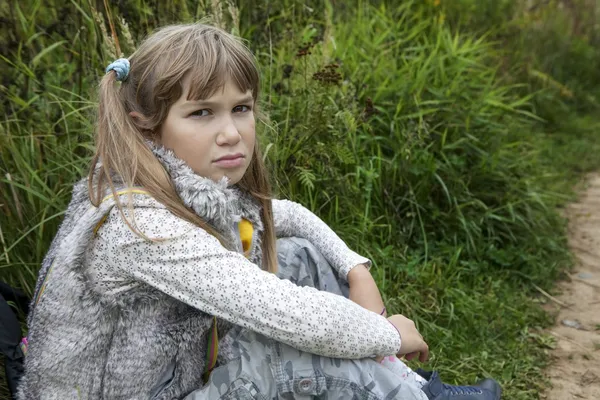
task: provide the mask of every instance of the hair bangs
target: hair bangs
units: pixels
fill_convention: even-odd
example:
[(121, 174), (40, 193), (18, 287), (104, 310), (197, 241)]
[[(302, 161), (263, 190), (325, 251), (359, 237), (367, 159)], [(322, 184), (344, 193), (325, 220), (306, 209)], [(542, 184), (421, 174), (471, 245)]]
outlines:
[(254, 100), (258, 97), (259, 79), (259, 73), (253, 57), (247, 48), (240, 42), (236, 40), (229, 41), (221, 37), (210, 38), (210, 43), (200, 43), (204, 40), (195, 41), (192, 54), (196, 55), (186, 75), (190, 75), (190, 87), (186, 99), (192, 101), (208, 99), (225, 86), (227, 80), (232, 79), (241, 92), (251, 91)]

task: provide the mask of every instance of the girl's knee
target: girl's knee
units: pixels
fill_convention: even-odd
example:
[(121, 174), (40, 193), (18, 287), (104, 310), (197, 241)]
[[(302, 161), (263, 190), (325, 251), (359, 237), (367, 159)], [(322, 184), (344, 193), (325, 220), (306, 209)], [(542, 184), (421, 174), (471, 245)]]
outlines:
[(299, 286), (308, 286), (317, 288), (319, 290), (326, 291), (348, 297), (348, 286), (346, 280), (340, 279), (338, 273), (316, 247), (307, 239), (295, 237), (279, 238), (277, 244), (278, 268), (278, 277), (289, 280)]

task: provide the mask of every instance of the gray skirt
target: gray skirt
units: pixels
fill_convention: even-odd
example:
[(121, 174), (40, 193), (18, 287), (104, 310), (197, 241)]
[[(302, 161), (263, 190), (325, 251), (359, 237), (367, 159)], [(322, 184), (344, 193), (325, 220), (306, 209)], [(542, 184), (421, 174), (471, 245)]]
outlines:
[[(316, 396), (320, 399), (334, 400), (341, 399), (388, 400), (427, 400), (425, 393), (410, 380), (404, 380), (397, 374), (371, 359), (352, 360), (325, 357), (301, 351), (252, 331), (238, 327), (231, 330), (220, 341), (220, 345), (228, 348), (228, 360), (212, 371), (206, 386), (189, 394), (184, 400), (247, 399), (310, 399)], [(348, 297), (349, 289), (347, 283), (343, 280), (309, 241), (296, 238), (286, 238), (277, 240), (279, 269), (278, 274), (280, 278), (289, 280), (300, 286), (309, 286)]]

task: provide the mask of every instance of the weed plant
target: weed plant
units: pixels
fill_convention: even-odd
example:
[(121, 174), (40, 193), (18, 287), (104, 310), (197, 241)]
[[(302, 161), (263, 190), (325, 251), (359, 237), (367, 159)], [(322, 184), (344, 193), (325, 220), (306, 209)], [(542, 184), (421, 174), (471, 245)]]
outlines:
[[(413, 317), (431, 346), (433, 358), (426, 367), (438, 369), (448, 382), (468, 383), (483, 375), (499, 378), (509, 399), (537, 399), (544, 385), (543, 370), (552, 340), (541, 332), (550, 319), (539, 307), (535, 286), (549, 288), (559, 272), (569, 265), (564, 225), (555, 208), (569, 198), (565, 191), (582, 170), (598, 166), (589, 156), (584, 167), (571, 154), (574, 148), (581, 154), (594, 143), (591, 133), (599, 121), (587, 113), (593, 105), (555, 99), (557, 88), (534, 87), (520, 48), (511, 52), (498, 40), (501, 29), (483, 31), (481, 15), (494, 22), (513, 24), (514, 2), (502, 1), (482, 15), (474, 1), (460, 0), (447, 8), (438, 1), (366, 2), (330, 2), (290, 0), (251, 3), (129, 0), (108, 7), (109, 2), (11, 1), (0, 6), (0, 42), (2, 66), (0, 145), (0, 278), (31, 294), (41, 260), (61, 220), (73, 182), (84, 175), (93, 149), (94, 90), (105, 65), (121, 54), (128, 55), (145, 33), (165, 23), (190, 21), (210, 15), (212, 22), (245, 37), (258, 59), (263, 75), (262, 108), (271, 118), (259, 125), (265, 157), (273, 172), (277, 195), (301, 202), (327, 221), (350, 246), (375, 261), (374, 273), (390, 311)], [(575, 126), (550, 118), (552, 107), (559, 108)], [(573, 55), (578, 60), (598, 56), (587, 51)], [(506, 66), (506, 54), (514, 54), (515, 65)], [(464, 20), (454, 16), (462, 9)]]

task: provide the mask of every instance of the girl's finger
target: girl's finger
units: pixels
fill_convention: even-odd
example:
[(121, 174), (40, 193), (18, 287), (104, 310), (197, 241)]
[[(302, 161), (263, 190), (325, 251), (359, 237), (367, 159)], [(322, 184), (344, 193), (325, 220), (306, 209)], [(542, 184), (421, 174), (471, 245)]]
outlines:
[(421, 351), (419, 359), (420, 362), (426, 362), (428, 358), (429, 354), (429, 350), (428, 348), (423, 351)]

